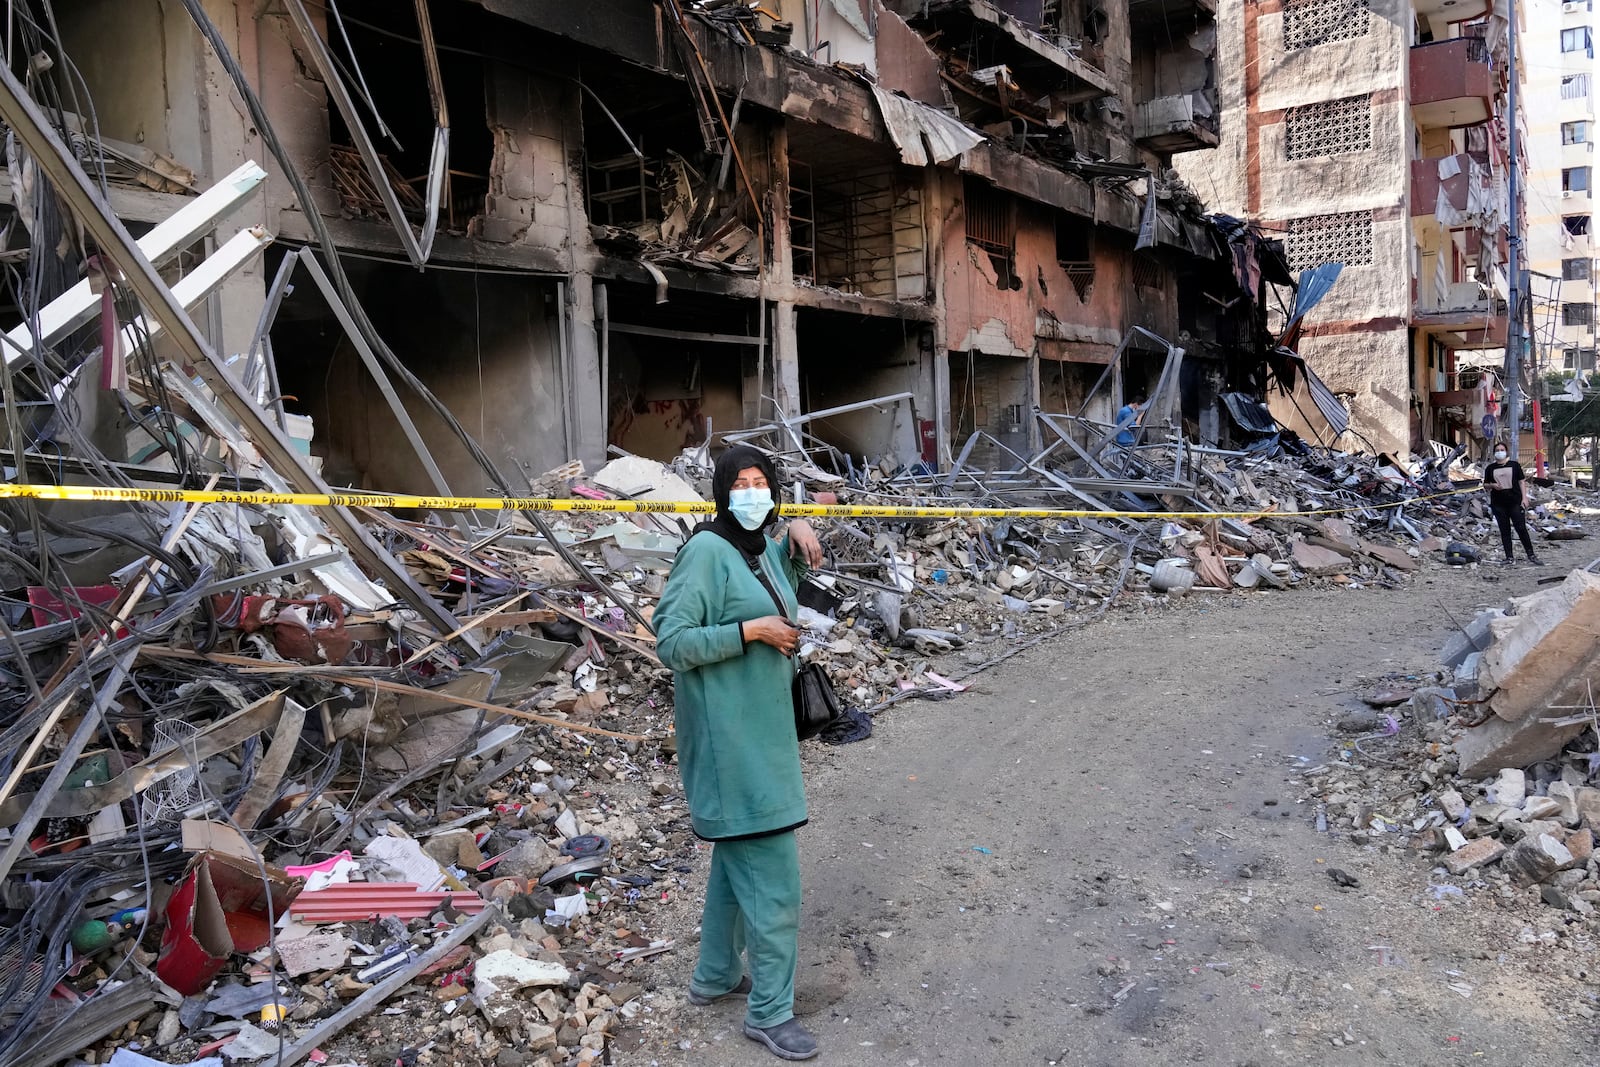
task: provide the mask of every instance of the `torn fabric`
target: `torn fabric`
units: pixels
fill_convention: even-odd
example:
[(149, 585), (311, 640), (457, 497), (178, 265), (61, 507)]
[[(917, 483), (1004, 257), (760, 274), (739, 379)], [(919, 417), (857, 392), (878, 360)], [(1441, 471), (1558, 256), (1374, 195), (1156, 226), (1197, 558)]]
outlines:
[(982, 143), (986, 138), (963, 123), (927, 105), (888, 92), (874, 85), (873, 92), (891, 138), (899, 149), (902, 161), (907, 164), (922, 167), (945, 162)]

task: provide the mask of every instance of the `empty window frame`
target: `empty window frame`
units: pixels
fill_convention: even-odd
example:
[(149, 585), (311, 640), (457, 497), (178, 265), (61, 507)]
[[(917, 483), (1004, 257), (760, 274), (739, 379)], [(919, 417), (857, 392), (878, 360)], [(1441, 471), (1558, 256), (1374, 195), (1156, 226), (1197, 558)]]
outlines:
[(1570, 145), (1590, 142), (1589, 122), (1583, 120), (1564, 122), (1561, 125), (1562, 143)]
[(1574, 236), (1588, 235), (1590, 231), (1590, 215), (1585, 214), (1563, 216), (1563, 224), (1568, 233)]
[(1132, 281), (1136, 288), (1161, 288), (1164, 282), (1164, 271), (1160, 262), (1149, 255), (1135, 254), (1132, 264)]
[(1283, 18), (1284, 47), (1287, 52), (1327, 43), (1364, 37), (1370, 32), (1370, 0), (1289, 0), (1284, 9)]
[(1562, 303), (1562, 318), (1564, 326), (1585, 326), (1594, 324), (1594, 304), (1585, 302)]
[(1564, 281), (1586, 280), (1590, 278), (1591, 266), (1591, 260), (1586, 257), (1581, 258), (1570, 258), (1562, 260), (1562, 277)]
[(1014, 288), (1017, 223), (1015, 204), (1012, 198), (980, 180), (969, 177), (964, 181), (965, 231), (968, 244), (986, 253), (991, 260), (1001, 288)]
[(1093, 222), (1087, 218), (1061, 213), (1056, 216), (1056, 259), (1072, 284), (1080, 302), (1087, 302), (1095, 277), (1095, 265), (1093, 251)]
[(1285, 145), (1287, 158), (1293, 160), (1332, 156), (1370, 149), (1372, 145), (1371, 130), (1371, 94), (1360, 95), (1289, 108), (1285, 120)]
[(1287, 245), (1287, 257), (1291, 268), (1297, 271), (1329, 262), (1340, 262), (1347, 267), (1371, 265), (1373, 261), (1373, 212), (1367, 210), (1301, 218), (1290, 221)]

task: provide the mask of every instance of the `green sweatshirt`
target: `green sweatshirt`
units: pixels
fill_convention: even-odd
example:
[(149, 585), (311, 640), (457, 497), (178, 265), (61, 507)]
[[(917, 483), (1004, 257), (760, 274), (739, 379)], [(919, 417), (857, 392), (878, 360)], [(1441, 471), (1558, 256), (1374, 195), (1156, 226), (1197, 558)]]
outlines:
[[(791, 694), (795, 662), (767, 644), (741, 641), (739, 623), (778, 613), (773, 599), (735, 547), (712, 532), (692, 537), (680, 550), (653, 619), (660, 659), (674, 672), (678, 761), (696, 835), (709, 840), (743, 837), (795, 827), (807, 819)], [(769, 541), (760, 562), (769, 582), (784, 598), (791, 621), (799, 616), (795, 592), (805, 568), (791, 558), (787, 541)]]

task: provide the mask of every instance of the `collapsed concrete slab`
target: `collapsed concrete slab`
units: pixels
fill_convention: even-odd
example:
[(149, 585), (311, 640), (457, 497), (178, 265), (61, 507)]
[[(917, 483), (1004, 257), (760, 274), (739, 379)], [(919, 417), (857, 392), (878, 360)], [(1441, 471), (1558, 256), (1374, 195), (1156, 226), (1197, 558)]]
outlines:
[(1588, 680), (1600, 672), (1600, 577), (1581, 570), (1572, 572), (1561, 585), (1513, 601), (1516, 613), (1490, 620), (1493, 643), (1484, 653), (1478, 669), (1481, 691), (1494, 693), (1489, 705), (1497, 718), (1515, 723), (1536, 714), (1544, 715), (1552, 705), (1574, 702), (1567, 697), (1574, 689), (1586, 693)]
[[(1488, 707), (1492, 713), (1484, 724), (1469, 729), (1455, 742), (1463, 775), (1489, 774), (1503, 767), (1521, 767), (1555, 755), (1585, 728), (1584, 724), (1556, 725), (1544, 720), (1562, 717), (1554, 708), (1587, 702), (1590, 681), (1600, 675), (1600, 578), (1585, 571), (1573, 571), (1561, 585), (1513, 601), (1514, 614), (1487, 617), (1487, 625), (1492, 642), (1479, 658), (1477, 680), (1481, 692), (1489, 693)], [(1483, 616), (1470, 629), (1481, 627)]]

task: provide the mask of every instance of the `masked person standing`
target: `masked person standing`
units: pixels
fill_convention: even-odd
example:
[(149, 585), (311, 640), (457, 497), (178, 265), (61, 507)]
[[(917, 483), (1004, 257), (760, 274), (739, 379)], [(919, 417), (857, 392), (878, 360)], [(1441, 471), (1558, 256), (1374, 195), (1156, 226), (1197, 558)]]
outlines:
[(1537, 566), (1542, 565), (1532, 546), (1525, 515), (1529, 497), (1523, 469), (1518, 461), (1509, 460), (1507, 446), (1498, 443), (1493, 449), (1493, 461), (1485, 468), (1484, 485), (1488, 489), (1491, 511), (1498, 525), (1505, 556), (1504, 562), (1507, 566), (1514, 562), (1512, 535), (1511, 531), (1514, 525), (1529, 562)]
[(680, 770), (696, 836), (713, 844), (703, 915), (699, 959), (690, 984), (689, 1001), (700, 1007), (729, 997), (749, 997), (743, 1033), (785, 1060), (815, 1057), (818, 1045), (793, 1014), (801, 889), (796, 830), (808, 820), (791, 695), (798, 641), (796, 591), (807, 566), (821, 565), (821, 550), (814, 532), (803, 521), (792, 522), (782, 543), (766, 535), (776, 521), (777, 474), (769, 458), (753, 448), (738, 445), (720, 456), (712, 473), (716, 517), (699, 525), (679, 552), (653, 620), (660, 659), (674, 672), (676, 737)]

